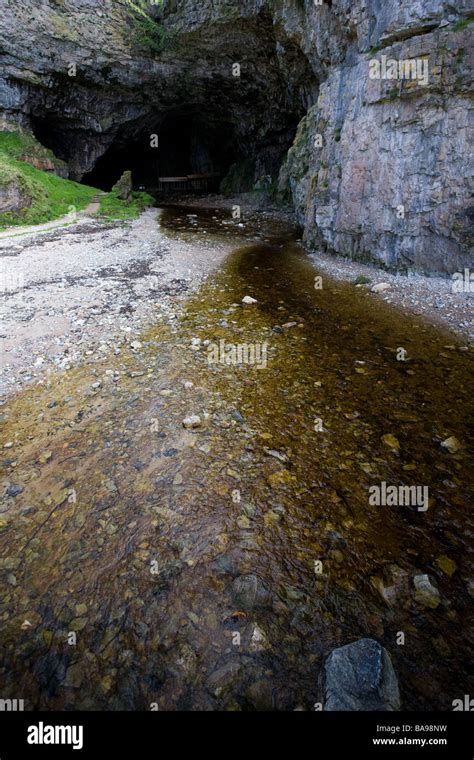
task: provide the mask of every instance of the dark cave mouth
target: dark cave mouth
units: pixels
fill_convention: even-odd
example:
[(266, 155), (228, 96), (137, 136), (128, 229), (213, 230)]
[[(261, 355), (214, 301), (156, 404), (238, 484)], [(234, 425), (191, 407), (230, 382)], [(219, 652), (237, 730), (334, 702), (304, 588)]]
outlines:
[(190, 117), (175, 119), (167, 119), (157, 128), (143, 128), (128, 136), (119, 136), (97, 161), (93, 169), (82, 177), (81, 182), (109, 191), (125, 170), (131, 170), (134, 188), (155, 191), (162, 187), (159, 179), (166, 178), (208, 177), (208, 189), (217, 189), (220, 181), (233, 163), (239, 159), (239, 151), (231, 132), (223, 127), (209, 128)]
[[(218, 191), (221, 179), (225, 177), (232, 165), (242, 159), (243, 155), (232, 127), (227, 123), (205, 123), (194, 114), (167, 117), (158, 125), (147, 118), (147, 123), (119, 129), (112, 142), (97, 160), (91, 170), (76, 179), (83, 183), (109, 192), (125, 171), (131, 170), (134, 189), (145, 189), (152, 192), (160, 188), (160, 178), (183, 178), (194, 177), (196, 181), (188, 183), (190, 190)], [(71, 130), (71, 126), (59, 123), (52, 117), (44, 116), (33, 120), (33, 132), (41, 143), (52, 150), (60, 158), (70, 163), (78, 149), (87, 150), (88, 135), (85, 131)], [(206, 178), (205, 182), (198, 182), (199, 177)]]
[[(219, 192), (222, 180), (228, 176), (231, 169), (235, 180), (236, 167), (240, 185), (236, 192), (251, 190), (257, 177), (265, 175), (276, 178), (281, 163), (295, 133), (300, 115), (295, 116), (293, 125), (286, 122), (284, 134), (267, 135), (266, 143), (258, 146), (249, 134), (243, 138), (230, 115), (206, 114), (204, 119), (201, 112), (194, 109), (166, 115), (158, 120), (150, 114), (139, 122), (123, 125), (113, 137), (88, 132), (50, 114), (32, 118), (33, 132), (39, 141), (54, 152), (56, 156), (70, 165), (70, 178), (109, 192), (125, 171), (130, 170), (134, 189), (147, 191), (155, 195), (170, 192)], [(77, 157), (94, 151), (101, 153), (90, 170), (84, 173), (77, 171)]]
[[(187, 178), (194, 175), (211, 177), (203, 191), (219, 191), (223, 180), (226, 194), (250, 191), (271, 179), (275, 180), (285, 157), (295, 138), (299, 122), (317, 98), (319, 82), (306, 56), (294, 41), (286, 39), (284, 45), (280, 44), (271, 14), (261, 12), (256, 22), (232, 24), (233, 57), (226, 47), (226, 59), (239, 60), (238, 53), (247, 50), (249, 62), (241, 81), (222, 65), (222, 29), (216, 27), (213, 35), (206, 37), (203, 53), (210, 62), (212, 76), (205, 75), (198, 69), (194, 74), (187, 55), (182, 55), (188, 71), (186, 81), (177, 75), (165, 84), (164, 92), (148, 87), (142, 92), (129, 94), (127, 89), (109, 90), (103, 105), (99, 107), (102, 91), (96, 82), (81, 81), (73, 92), (58, 78), (55, 100), (36, 99), (29, 114), (30, 125), (38, 140), (69, 165), (69, 178), (108, 192), (127, 169), (131, 171), (134, 189), (144, 189), (150, 192), (160, 187), (160, 178)], [(252, 56), (256, 50), (259, 66), (252, 65)]]

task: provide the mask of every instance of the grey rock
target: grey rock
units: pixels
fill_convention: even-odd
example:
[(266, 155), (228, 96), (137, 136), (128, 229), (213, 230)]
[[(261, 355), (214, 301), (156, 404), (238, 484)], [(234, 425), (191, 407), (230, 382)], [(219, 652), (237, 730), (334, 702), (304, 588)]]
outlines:
[(15, 497), (23, 492), (23, 487), (18, 485), (10, 485), (7, 489), (7, 495), (11, 497)]
[(325, 661), (323, 674), (324, 686), (324, 710), (329, 711), (392, 711), (400, 709), (400, 697), (397, 679), (389, 654), (376, 640), (365, 638), (334, 650)]
[(112, 189), (116, 194), (118, 198), (125, 201), (129, 201), (131, 199), (132, 189), (132, 176), (131, 171), (127, 170), (122, 175), (118, 182), (114, 185)]

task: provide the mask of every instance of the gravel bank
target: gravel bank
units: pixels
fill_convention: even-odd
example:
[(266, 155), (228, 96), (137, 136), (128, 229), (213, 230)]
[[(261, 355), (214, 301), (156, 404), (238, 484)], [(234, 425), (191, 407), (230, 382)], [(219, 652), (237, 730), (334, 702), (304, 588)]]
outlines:
[(342, 258), (320, 253), (309, 254), (312, 261), (317, 269), (336, 279), (355, 282), (358, 277), (367, 277), (371, 282), (357, 286), (370, 289), (384, 282), (390, 286), (387, 290), (373, 294), (373, 298), (379, 298), (407, 312), (413, 313), (440, 327), (447, 328), (470, 342), (474, 342), (474, 283), (472, 283), (473, 292), (453, 292), (453, 281), (439, 277), (429, 277), (418, 274), (411, 274), (407, 276), (400, 274), (390, 274), (376, 267), (355, 262)]
[(2, 316), (1, 337), (0, 393), (5, 396), (27, 383), (37, 380), (55, 368), (67, 369), (97, 352), (119, 351), (122, 342), (131, 342), (151, 320), (172, 319), (177, 302), (187, 293), (196, 289), (209, 272), (221, 262), (233, 246), (222, 241), (211, 245), (205, 241), (190, 242), (182, 239), (165, 237), (156, 222), (157, 210), (152, 208), (130, 223), (115, 222), (103, 223), (87, 217), (70, 227), (0, 240), (0, 263)]

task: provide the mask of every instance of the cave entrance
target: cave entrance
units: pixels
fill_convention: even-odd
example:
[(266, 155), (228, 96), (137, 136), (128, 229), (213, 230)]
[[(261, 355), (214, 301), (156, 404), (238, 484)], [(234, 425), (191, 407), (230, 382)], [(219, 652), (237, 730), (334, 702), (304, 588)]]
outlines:
[(109, 191), (125, 170), (131, 170), (134, 189), (144, 189), (154, 194), (164, 194), (181, 191), (200, 192), (217, 191), (220, 182), (231, 166), (239, 157), (235, 139), (229, 125), (204, 122), (194, 114), (187, 115), (177, 114), (166, 116), (160, 125), (146, 126), (118, 135), (113, 144), (97, 161), (93, 169), (82, 178), (82, 182)]

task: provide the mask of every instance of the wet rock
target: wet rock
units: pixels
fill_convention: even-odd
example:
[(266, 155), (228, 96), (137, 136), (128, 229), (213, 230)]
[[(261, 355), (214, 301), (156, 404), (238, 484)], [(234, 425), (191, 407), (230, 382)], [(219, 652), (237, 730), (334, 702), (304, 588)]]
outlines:
[(435, 561), (435, 563), (440, 570), (444, 573), (450, 577), (453, 575), (457, 568), (456, 562), (445, 555), (440, 555)]
[(324, 710), (329, 711), (391, 711), (400, 709), (400, 698), (397, 678), (388, 653), (376, 640), (365, 638), (334, 650), (325, 661), (323, 674), (324, 682)]
[(287, 463), (288, 461), (288, 457), (284, 454), (278, 451), (273, 449), (269, 449), (266, 447), (264, 447), (264, 451), (266, 455), (273, 457), (277, 459), (283, 463)]
[(200, 427), (202, 423), (200, 415), (190, 415), (184, 419), (182, 423), (184, 428), (188, 429), (192, 429)]
[(249, 518), (251, 518), (255, 517), (256, 513), (256, 508), (254, 504), (243, 504), (243, 509), (246, 514)]
[(229, 690), (239, 673), (242, 667), (240, 660), (232, 660), (213, 671), (208, 680), (207, 687), (210, 693), (217, 697), (221, 695), (224, 690)]
[(213, 561), (213, 567), (214, 572), (218, 575), (224, 575), (228, 574), (235, 575), (236, 565), (235, 561), (232, 555), (228, 554), (222, 554)]
[(7, 495), (14, 498), (23, 492), (23, 487), (19, 485), (10, 485), (7, 489)]
[(440, 604), (440, 597), (438, 589), (432, 584), (427, 574), (421, 574), (414, 577), (413, 584), (414, 582), (414, 592), (415, 600), (425, 607), (434, 609)]
[(389, 448), (394, 451), (399, 452), (400, 448), (400, 444), (397, 438), (392, 434), (385, 434), (381, 439), (384, 444)]
[(235, 579), (232, 585), (232, 598), (234, 603), (239, 609), (250, 610), (256, 607), (267, 605), (270, 601), (270, 593), (267, 587), (264, 583), (255, 573), (242, 575)]
[(265, 679), (260, 679), (249, 686), (245, 692), (245, 696), (252, 708), (258, 711), (271, 711), (275, 709), (273, 690), (271, 683)]
[(84, 672), (84, 668), (82, 663), (77, 663), (70, 666), (67, 671), (66, 676), (64, 683), (67, 687), (79, 689), (82, 685), (85, 673)]
[(295, 480), (294, 476), (292, 476), (288, 470), (281, 470), (272, 474), (266, 479), (271, 488), (278, 488), (285, 485), (289, 484)]
[(263, 517), (265, 526), (270, 527), (275, 524), (281, 521), (281, 515), (276, 512), (277, 511), (272, 510), (268, 510)]
[(451, 454), (457, 453), (461, 447), (461, 445), (457, 438), (452, 436), (441, 442), (440, 446)]
[(377, 577), (372, 577), (372, 582), (374, 586), (379, 592), (385, 601), (390, 606), (394, 606), (397, 604), (403, 603), (410, 599), (409, 580), (408, 572), (396, 565), (390, 565), (384, 569), (384, 573), (383, 578)]
[(196, 668), (197, 660), (196, 654), (192, 648), (186, 642), (181, 647), (179, 651), (178, 656), (176, 660), (176, 664), (183, 670), (187, 677), (191, 677), (194, 673)]
[(253, 628), (249, 643), (249, 650), (252, 652), (260, 652), (264, 651), (270, 647), (265, 631), (256, 623), (253, 623)]

